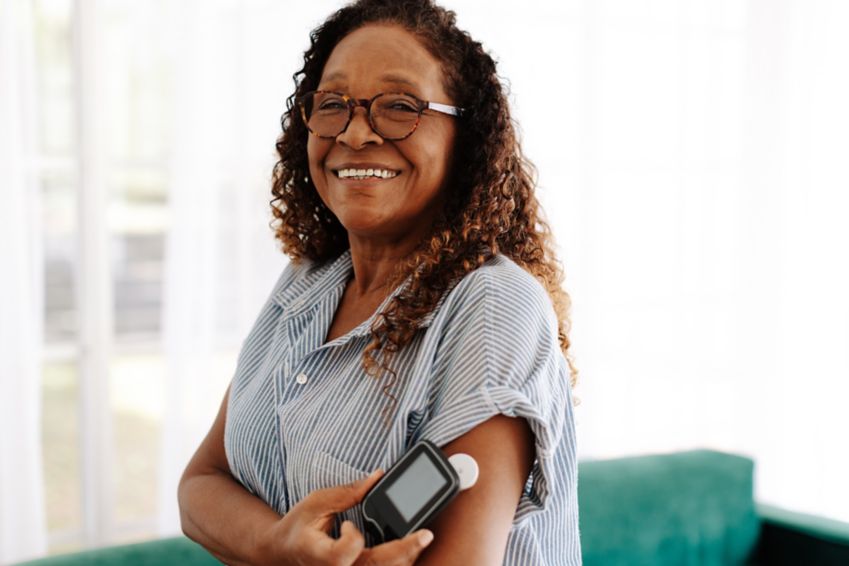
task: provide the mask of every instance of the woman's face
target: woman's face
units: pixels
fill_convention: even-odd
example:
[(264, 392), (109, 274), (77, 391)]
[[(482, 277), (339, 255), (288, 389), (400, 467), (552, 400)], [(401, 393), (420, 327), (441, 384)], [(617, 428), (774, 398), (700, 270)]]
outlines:
[[(384, 140), (371, 129), (365, 109), (358, 106), (346, 131), (333, 139), (322, 139), (310, 134), (307, 147), (311, 178), (321, 198), (348, 231), (350, 237), (405, 247), (413, 245), (426, 235), (433, 219), (440, 209), (450, 170), (456, 132), (455, 118), (439, 113), (425, 111), (415, 132), (406, 139), (395, 141)], [(423, 100), (454, 104), (443, 89), (441, 64), (424, 47), (414, 35), (397, 25), (365, 25), (342, 39), (333, 50), (324, 68), (318, 89), (344, 93), (358, 99), (370, 99), (380, 92), (407, 92)], [(396, 174), (390, 178), (372, 177), (360, 180), (338, 177), (338, 171), (343, 169), (384, 169)]]

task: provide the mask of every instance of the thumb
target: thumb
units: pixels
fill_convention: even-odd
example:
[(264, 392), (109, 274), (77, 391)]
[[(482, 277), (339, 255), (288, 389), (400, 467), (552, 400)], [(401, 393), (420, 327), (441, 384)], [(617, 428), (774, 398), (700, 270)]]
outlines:
[(311, 500), (310, 507), (320, 514), (341, 512), (358, 504), (379, 480), (383, 476), (383, 471), (379, 469), (367, 476), (351, 483), (315, 491), (303, 501)]

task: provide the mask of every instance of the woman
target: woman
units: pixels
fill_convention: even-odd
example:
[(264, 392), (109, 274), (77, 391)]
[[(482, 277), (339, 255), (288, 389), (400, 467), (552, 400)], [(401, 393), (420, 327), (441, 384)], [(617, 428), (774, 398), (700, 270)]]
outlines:
[[(184, 532), (226, 563), (243, 564), (581, 564), (577, 516), (575, 441), (570, 390), (575, 376), (567, 357), (568, 303), (545, 224), (540, 220), (529, 164), (522, 158), (493, 60), (468, 35), (456, 28), (453, 14), (426, 1), (362, 0), (337, 12), (315, 30), (284, 119), (273, 188), (277, 235), (291, 259), (243, 346), (237, 370), (213, 427), (186, 469), (179, 492)], [(460, 494), (428, 528), (382, 545), (366, 533), (357, 504), (388, 467), (421, 438), (431, 440), (448, 455), (463, 451), (477, 459), (481, 476), (476, 486)]]

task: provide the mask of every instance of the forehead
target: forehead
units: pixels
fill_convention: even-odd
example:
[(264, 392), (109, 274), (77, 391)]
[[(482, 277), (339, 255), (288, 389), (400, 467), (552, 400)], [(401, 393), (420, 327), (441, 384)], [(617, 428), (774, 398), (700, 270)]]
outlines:
[(320, 84), (321, 89), (346, 89), (353, 95), (359, 97), (369, 96), (382, 89), (410, 91), (425, 98), (431, 97), (446, 98), (442, 81), (443, 75), (440, 63), (424, 46), (416, 36), (400, 26), (388, 24), (371, 24), (358, 29), (345, 36), (336, 46), (325, 64)]

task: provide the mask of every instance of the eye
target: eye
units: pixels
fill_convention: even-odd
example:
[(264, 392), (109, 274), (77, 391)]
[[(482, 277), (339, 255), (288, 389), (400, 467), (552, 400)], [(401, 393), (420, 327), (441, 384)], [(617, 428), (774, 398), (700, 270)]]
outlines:
[(316, 108), (319, 110), (325, 111), (340, 110), (347, 109), (347, 105), (343, 99), (338, 97), (333, 98), (328, 98), (318, 101)]
[(381, 96), (378, 100), (378, 108), (384, 112), (390, 112), (398, 114), (417, 114), (419, 110), (416, 101), (407, 96), (395, 94)]
[(418, 108), (408, 101), (399, 99), (400, 100), (393, 101), (389, 107), (390, 110), (418, 113)]

